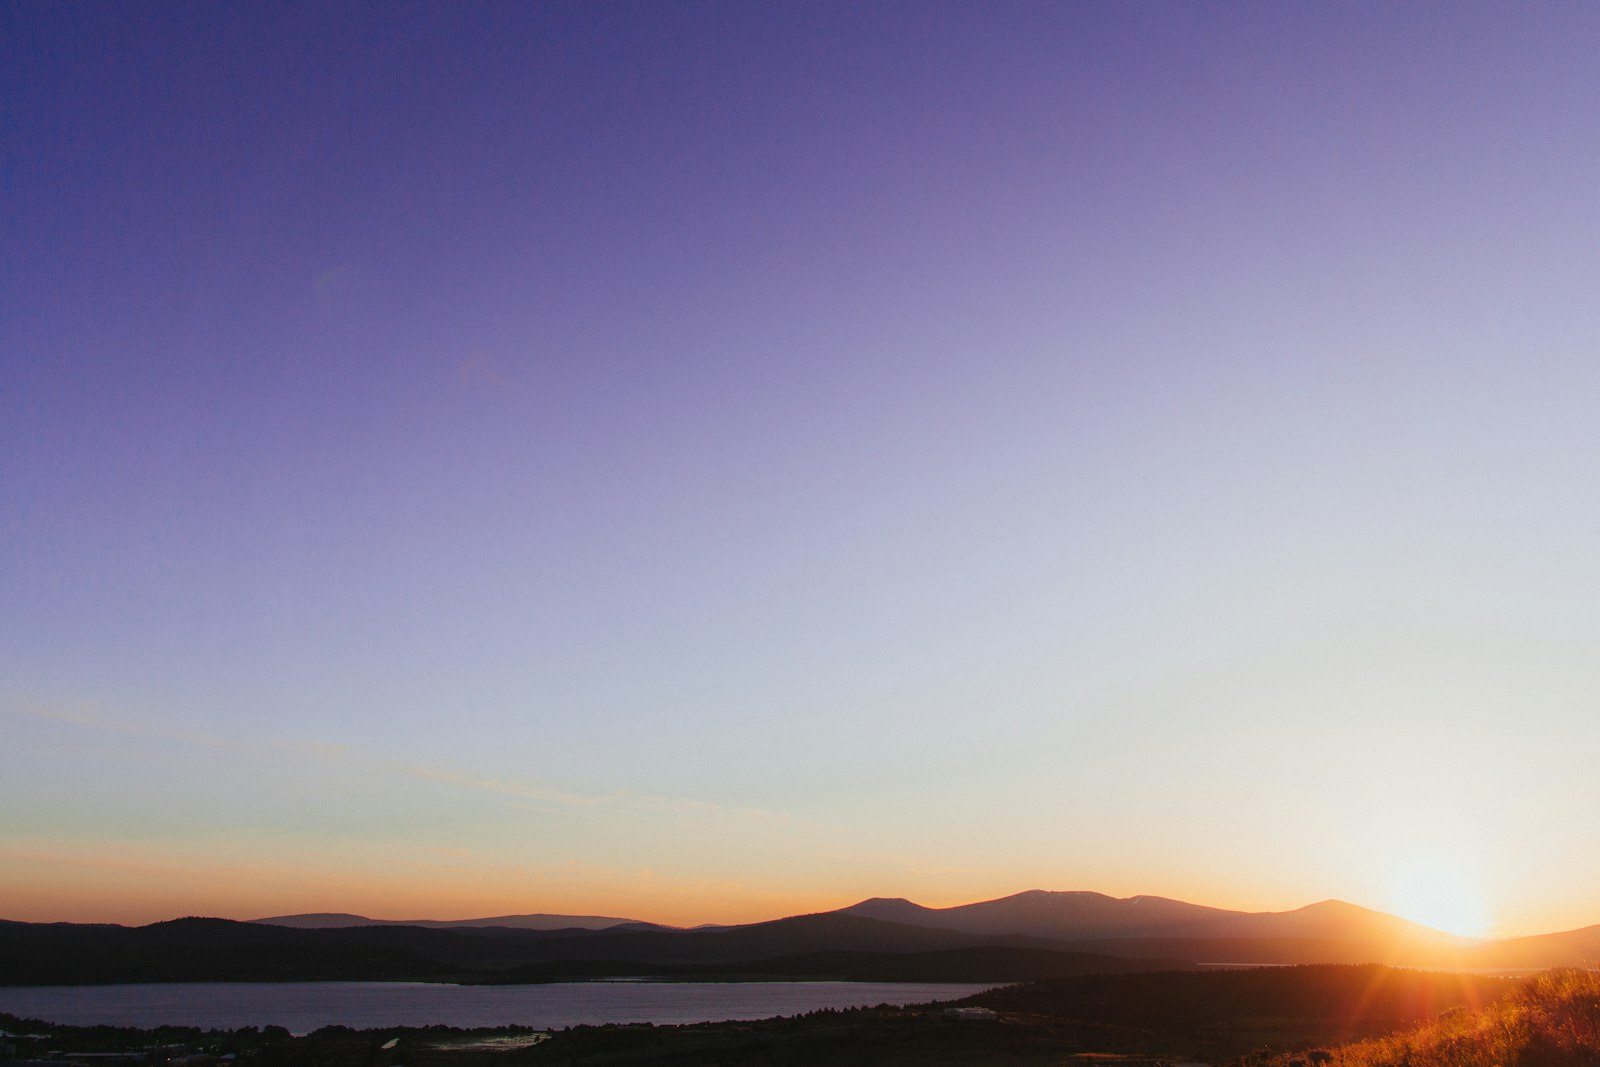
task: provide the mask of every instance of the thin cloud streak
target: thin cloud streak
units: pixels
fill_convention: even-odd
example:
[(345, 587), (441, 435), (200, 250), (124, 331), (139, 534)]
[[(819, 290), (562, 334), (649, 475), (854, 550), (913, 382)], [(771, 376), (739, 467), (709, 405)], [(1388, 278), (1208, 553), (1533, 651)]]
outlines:
[(821, 822), (756, 807), (724, 804), (695, 797), (633, 794), (623, 790), (605, 794), (586, 794), (526, 781), (517, 781), (421, 764), (400, 764), (355, 750), (347, 744), (306, 738), (278, 741), (248, 742), (177, 728), (149, 719), (137, 719), (92, 700), (70, 704), (44, 705), (13, 705), (0, 708), (0, 713), (43, 723), (89, 729), (116, 736), (134, 737), (221, 751), (260, 753), (264, 748), (297, 757), (336, 762), (426, 780), (467, 790), (567, 809), (613, 807), (642, 812), (688, 812), (778, 823), (790, 827), (823, 828)]
[(214, 749), (239, 747), (234, 743), (206, 733), (149, 720), (136, 720), (97, 701), (90, 700), (67, 704), (43, 704), (23, 702), (0, 706), (0, 715), (50, 724), (83, 728), (117, 736), (155, 740)]
[(529, 783), (482, 777), (423, 765), (405, 765), (397, 769), (412, 776), (480, 792), (571, 808), (617, 807), (644, 812), (687, 812), (775, 822), (792, 827), (820, 828), (825, 824), (786, 813), (742, 805), (726, 805), (698, 798), (632, 794), (626, 791), (595, 795), (580, 794)]
[(524, 783), (508, 782), (497, 779), (475, 777), (438, 768), (416, 765), (407, 765), (400, 768), (404, 773), (427, 780), (461, 787), (477, 791), (535, 801), (565, 807), (590, 807), (607, 803), (609, 798), (586, 796)]

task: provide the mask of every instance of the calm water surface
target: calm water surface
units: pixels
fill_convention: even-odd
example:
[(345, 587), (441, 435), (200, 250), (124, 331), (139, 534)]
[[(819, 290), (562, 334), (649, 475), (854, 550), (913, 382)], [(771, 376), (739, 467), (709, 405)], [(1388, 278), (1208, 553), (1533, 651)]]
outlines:
[(466, 1028), (517, 1024), (543, 1029), (585, 1024), (640, 1022), (675, 1024), (788, 1016), (821, 1009), (912, 1003), (961, 998), (993, 986), (977, 984), (818, 982), (663, 983), (653, 982), (598, 982), (513, 986), (463, 986), (429, 983), (330, 982), (326, 983), (189, 983), (56, 987), (0, 987), (0, 1011), (62, 1024), (151, 1027), (166, 1024), (221, 1029), (280, 1024), (298, 1035), (333, 1024), (362, 1028), (440, 1024)]

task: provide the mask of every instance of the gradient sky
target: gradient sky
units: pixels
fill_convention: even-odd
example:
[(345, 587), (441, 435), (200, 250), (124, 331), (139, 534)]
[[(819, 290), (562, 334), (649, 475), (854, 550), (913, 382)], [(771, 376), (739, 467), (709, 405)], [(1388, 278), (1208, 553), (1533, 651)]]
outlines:
[(1600, 7), (1592, 4), (1126, 3), (53, 4), (4, 0), (0, 24), (0, 917), (127, 922), (336, 909), (392, 918), (579, 911), (683, 923), (764, 919), (884, 895), (948, 905), (1037, 887), (1159, 894), (1230, 907), (1283, 910), (1332, 896), (1429, 919), (1425, 898), (1453, 894), (1509, 934), (1600, 923), (1600, 490)]

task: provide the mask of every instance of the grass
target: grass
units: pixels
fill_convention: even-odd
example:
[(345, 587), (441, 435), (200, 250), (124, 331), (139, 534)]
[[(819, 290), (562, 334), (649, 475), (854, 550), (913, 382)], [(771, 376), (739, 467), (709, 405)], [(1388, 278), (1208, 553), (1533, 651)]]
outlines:
[(1600, 973), (1575, 970), (1551, 971), (1531, 979), (1500, 1000), (1476, 1011), (1455, 1009), (1426, 1024), (1413, 1029), (1332, 1048), (1276, 1056), (1264, 1062), (1271, 1067), (1595, 1067), (1600, 1064)]

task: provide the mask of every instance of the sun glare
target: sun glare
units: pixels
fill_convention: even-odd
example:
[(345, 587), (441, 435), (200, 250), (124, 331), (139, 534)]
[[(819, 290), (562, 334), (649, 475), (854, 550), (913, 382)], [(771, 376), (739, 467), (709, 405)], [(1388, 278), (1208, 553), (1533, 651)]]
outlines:
[(1493, 924), (1482, 898), (1459, 872), (1441, 865), (1424, 864), (1411, 867), (1401, 872), (1394, 885), (1392, 910), (1402, 917), (1437, 930), (1470, 938), (1486, 938)]

